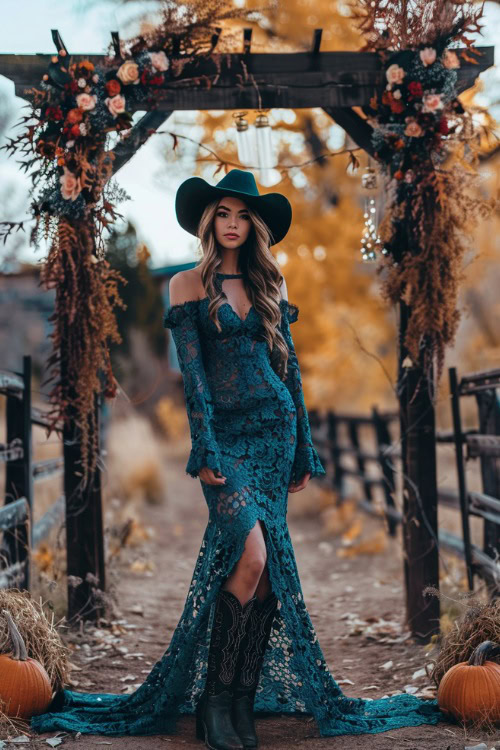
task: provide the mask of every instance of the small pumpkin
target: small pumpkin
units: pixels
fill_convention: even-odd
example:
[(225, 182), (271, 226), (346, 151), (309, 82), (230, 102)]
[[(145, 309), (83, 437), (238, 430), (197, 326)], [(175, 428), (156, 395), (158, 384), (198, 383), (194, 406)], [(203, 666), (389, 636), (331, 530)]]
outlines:
[(500, 664), (491, 661), (489, 657), (500, 655), (500, 646), (491, 641), (484, 641), (475, 648), (468, 661), (457, 663), (446, 672), (439, 685), (437, 696), (438, 704), (441, 710), (464, 722), (487, 721), (494, 723), (500, 720)]
[(34, 715), (44, 713), (51, 702), (52, 696), (52, 689), (50, 679), (43, 665), (35, 659), (28, 657), (25, 643), (9, 611), (3, 608), (2, 613), (6, 618), (9, 632), (9, 636), (13, 646), (14, 654), (0, 654), (0, 702), (2, 709), (8, 716), (29, 719)]

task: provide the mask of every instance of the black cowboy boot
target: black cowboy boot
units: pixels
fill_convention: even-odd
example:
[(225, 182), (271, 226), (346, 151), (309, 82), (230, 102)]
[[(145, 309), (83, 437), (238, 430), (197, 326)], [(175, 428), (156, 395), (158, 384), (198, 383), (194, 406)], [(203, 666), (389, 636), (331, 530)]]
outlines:
[(255, 694), (259, 680), (260, 672), (278, 600), (272, 591), (263, 602), (257, 600), (250, 614), (240, 649), (233, 686), (234, 694), (232, 710), (233, 725), (244, 746), (245, 750), (252, 750), (258, 747), (258, 740), (255, 728), (253, 710)]
[(243, 607), (237, 597), (228, 590), (220, 589), (217, 598), (208, 658), (208, 666), (206, 686), (196, 708), (196, 736), (205, 741), (206, 746), (212, 750), (243, 750), (243, 745), (233, 726), (231, 718), (231, 710), (233, 695), (232, 685), (241, 642), (246, 627), (246, 623), (251, 613), (256, 597), (251, 598)]

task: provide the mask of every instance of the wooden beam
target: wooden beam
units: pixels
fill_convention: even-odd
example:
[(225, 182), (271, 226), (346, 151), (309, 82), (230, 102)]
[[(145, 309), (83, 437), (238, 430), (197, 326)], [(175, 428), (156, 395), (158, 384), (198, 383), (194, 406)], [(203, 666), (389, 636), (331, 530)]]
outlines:
[[(290, 108), (335, 107), (346, 108), (367, 106), (376, 88), (382, 81), (383, 73), (379, 57), (374, 53), (344, 52), (320, 52), (313, 54), (309, 51), (297, 53), (249, 53), (224, 55), (220, 59), (221, 68), (217, 84), (211, 87), (194, 86), (188, 80), (197, 76), (214, 75), (218, 72), (214, 62), (209, 59), (186, 65), (181, 77), (169, 80), (157, 91), (162, 96), (157, 108), (165, 111), (184, 110), (231, 109), (259, 108), (259, 94), (264, 108), (283, 107)], [(51, 56), (43, 54), (27, 55), (11, 55), (0, 55), (0, 73), (14, 82), (16, 96), (27, 97), (27, 89), (38, 86), (43, 75), (47, 71)], [(469, 87), (480, 73), (494, 64), (494, 47), (482, 47), (478, 65), (462, 61), (458, 74), (459, 91)], [(87, 59), (97, 65), (103, 64), (104, 55), (72, 55), (72, 62)], [(258, 88), (250, 81), (242, 84), (241, 77), (244, 69), (253, 76)], [(144, 109), (144, 103), (139, 103), (136, 109)]]
[(244, 55), (250, 54), (251, 50), (251, 44), (253, 28), (243, 28), (243, 51)]
[(362, 148), (374, 158), (375, 151), (371, 140), (373, 132), (373, 128), (353, 110), (349, 108), (333, 107), (323, 107), (324, 111), (341, 127), (345, 130), (348, 135), (354, 140), (356, 144)]
[(317, 55), (320, 51), (323, 29), (318, 28), (313, 31), (312, 54)]
[(52, 29), (51, 32), (52, 39), (56, 48), (58, 54), (60, 50), (64, 50), (68, 55), (68, 51), (62, 39), (58, 30), (56, 29)]
[(111, 34), (112, 42), (115, 54), (115, 59), (120, 59), (121, 57), (121, 49), (119, 36), (119, 32), (117, 31), (112, 31)]
[(160, 127), (170, 116), (173, 112), (157, 111), (152, 111), (145, 114), (132, 128), (127, 138), (118, 142), (112, 151), (115, 157), (113, 163), (113, 174), (123, 167), (134, 155), (139, 148), (146, 142), (156, 129)]

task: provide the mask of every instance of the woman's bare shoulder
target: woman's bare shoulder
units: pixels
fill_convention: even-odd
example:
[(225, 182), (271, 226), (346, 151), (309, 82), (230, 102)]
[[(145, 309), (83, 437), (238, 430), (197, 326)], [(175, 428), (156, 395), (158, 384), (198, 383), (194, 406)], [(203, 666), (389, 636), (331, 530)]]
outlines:
[(187, 301), (195, 301), (203, 298), (203, 290), (201, 282), (201, 277), (199, 273), (196, 269), (189, 269), (184, 271), (180, 271), (173, 275), (169, 283), (169, 296), (171, 305), (181, 304)]

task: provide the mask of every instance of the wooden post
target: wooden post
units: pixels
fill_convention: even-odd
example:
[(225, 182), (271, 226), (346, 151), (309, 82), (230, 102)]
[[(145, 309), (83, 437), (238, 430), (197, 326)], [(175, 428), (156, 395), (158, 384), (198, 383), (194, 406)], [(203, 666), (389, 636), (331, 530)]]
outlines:
[(7, 444), (17, 439), (22, 444), (23, 457), (7, 462), (6, 471), (6, 504), (25, 498), (29, 509), (27, 522), (4, 532), (3, 549), (9, 557), (9, 565), (18, 562), (23, 564), (23, 575), (13, 585), (29, 590), (31, 585), (30, 554), (32, 538), (33, 496), (32, 441), (31, 407), (31, 356), (23, 356), (23, 389), (21, 393), (7, 397), (6, 430)]
[[(66, 533), (67, 555), (68, 597), (68, 622), (83, 619), (97, 621), (103, 613), (102, 603), (95, 598), (95, 589), (105, 590), (105, 569), (100, 472), (98, 468), (82, 488), (79, 475), (81, 471), (81, 445), (79, 432), (73, 418), (63, 428), (64, 458), (64, 489), (66, 500)], [(99, 415), (97, 398), (95, 408)]]
[[(386, 507), (395, 509), (394, 492), (395, 494), (395, 474), (392, 461), (387, 456), (385, 451), (391, 444), (391, 437), (389, 427), (389, 418), (384, 419), (379, 412), (377, 408), (373, 405), (372, 410), (372, 416), (377, 442), (377, 451), (384, 482), (383, 483), (383, 489), (385, 497)], [(386, 514), (386, 520), (388, 525), (389, 535), (395, 536), (398, 523), (393, 515)]]
[(400, 308), (398, 388), (401, 426), (403, 479), (403, 529), (404, 571), (406, 587), (406, 613), (407, 625), (415, 639), (427, 643), (433, 634), (440, 633), (440, 603), (436, 595), (424, 598), (422, 591), (428, 584), (439, 589), (439, 551), (438, 546), (436, 446), (435, 412), (431, 397), (434, 390), (434, 382), (427, 380), (420, 362), (411, 364), (407, 359), (409, 355), (403, 343), (409, 316), (409, 309), (403, 301)]
[[(500, 407), (495, 388), (476, 393), (476, 398), (479, 416), (479, 433), (485, 435), (500, 435)], [(500, 498), (500, 460), (492, 456), (480, 456), (483, 492), (491, 497)], [(492, 521), (484, 519), (483, 546), (484, 552), (492, 558), (500, 551), (500, 526)], [(498, 591), (493, 591), (489, 583), (490, 596), (498, 597)]]
[(331, 457), (334, 469), (333, 487), (338, 496), (338, 506), (343, 502), (343, 473), (338, 444), (339, 440), (338, 427), (338, 422), (334, 411), (329, 411), (327, 416), (328, 422), (328, 440), (330, 445)]
[(366, 501), (371, 502), (373, 501), (373, 497), (372, 486), (365, 471), (365, 461), (362, 455), (358, 431), (359, 425), (357, 421), (353, 420), (348, 423), (349, 436), (352, 445), (356, 451), (355, 456), (358, 470), (364, 478), (361, 480), (363, 484), (365, 497)]

